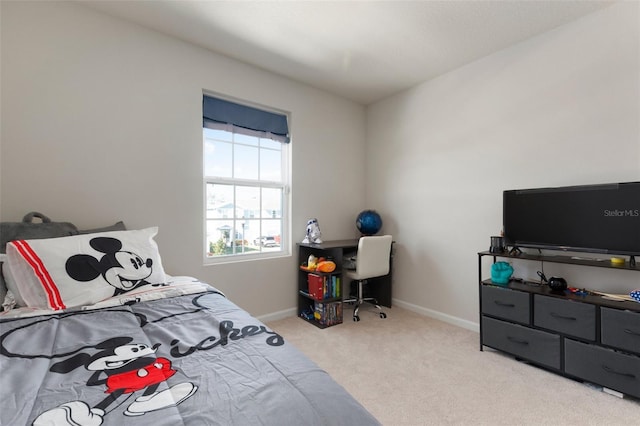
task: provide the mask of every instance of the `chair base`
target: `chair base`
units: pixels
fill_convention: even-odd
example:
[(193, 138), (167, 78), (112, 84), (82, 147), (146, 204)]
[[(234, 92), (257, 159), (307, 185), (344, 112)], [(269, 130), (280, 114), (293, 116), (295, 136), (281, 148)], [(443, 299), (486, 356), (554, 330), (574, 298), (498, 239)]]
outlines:
[(355, 303), (353, 315), (353, 321), (357, 322), (361, 320), (358, 314), (360, 306), (364, 304), (364, 302), (368, 302), (374, 305), (378, 309), (380, 318), (386, 318), (387, 316), (380, 306), (375, 298), (369, 297), (363, 297), (363, 284), (366, 283), (366, 280), (358, 280), (358, 293), (357, 297), (343, 300), (343, 303)]

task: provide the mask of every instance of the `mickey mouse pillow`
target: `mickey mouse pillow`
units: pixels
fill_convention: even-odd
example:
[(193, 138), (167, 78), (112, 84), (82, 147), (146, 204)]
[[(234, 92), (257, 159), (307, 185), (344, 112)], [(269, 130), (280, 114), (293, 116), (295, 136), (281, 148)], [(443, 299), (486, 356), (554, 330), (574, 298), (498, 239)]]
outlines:
[(26, 305), (33, 308), (44, 308), (57, 310), (78, 306), (93, 304), (110, 297), (119, 295), (144, 285), (165, 283), (166, 279), (157, 245), (153, 238), (157, 233), (157, 227), (140, 230), (108, 232), (38, 240), (17, 240), (7, 244), (7, 263), (11, 271), (15, 286), (20, 293)]

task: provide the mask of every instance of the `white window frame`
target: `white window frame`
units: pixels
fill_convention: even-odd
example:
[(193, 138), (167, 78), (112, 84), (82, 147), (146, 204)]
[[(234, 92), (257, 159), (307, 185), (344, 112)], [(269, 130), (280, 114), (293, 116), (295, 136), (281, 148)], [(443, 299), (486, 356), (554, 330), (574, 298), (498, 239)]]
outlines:
[[(202, 144), (202, 169), (203, 182), (202, 186), (203, 202), (202, 250), (203, 262), (205, 266), (218, 264), (250, 261), (291, 256), (291, 210), (290, 206), (291, 158), (291, 143), (282, 143), (281, 152), (281, 174), (282, 178), (281, 182), (267, 181), (256, 179), (244, 179), (209, 176), (205, 176), (206, 146), (206, 140), (203, 127)], [(279, 251), (262, 251), (214, 256), (206, 256), (209, 242), (207, 236), (207, 184), (220, 184), (236, 186), (246, 186), (262, 188), (275, 188), (282, 189), (282, 231)], [(247, 105), (281, 114), (288, 114), (261, 106), (243, 103)], [(232, 168), (234, 163), (232, 153)], [(239, 103), (235, 99), (233, 102)]]

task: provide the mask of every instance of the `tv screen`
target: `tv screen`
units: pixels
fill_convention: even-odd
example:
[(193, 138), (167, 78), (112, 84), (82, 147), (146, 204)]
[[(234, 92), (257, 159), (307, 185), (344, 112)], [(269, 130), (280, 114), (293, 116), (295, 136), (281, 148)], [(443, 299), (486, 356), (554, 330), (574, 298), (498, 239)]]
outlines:
[(550, 188), (508, 190), (503, 192), (503, 229), (507, 245), (515, 247), (528, 247), (615, 254), (640, 255), (640, 182), (621, 183)]

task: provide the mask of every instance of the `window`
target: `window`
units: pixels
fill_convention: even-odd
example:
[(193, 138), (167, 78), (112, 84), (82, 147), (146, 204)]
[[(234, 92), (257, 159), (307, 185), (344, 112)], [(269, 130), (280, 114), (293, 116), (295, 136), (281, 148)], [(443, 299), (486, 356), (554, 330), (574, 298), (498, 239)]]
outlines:
[[(211, 262), (257, 258), (281, 255), (288, 251), (288, 232), (289, 226), (288, 211), (289, 181), (288, 158), (288, 136), (275, 135), (270, 131), (250, 129), (239, 127), (238, 122), (225, 117), (223, 122), (219, 121), (207, 104), (208, 99), (220, 100), (205, 96), (203, 106), (204, 191), (205, 195), (205, 258)], [(251, 110), (256, 109), (225, 101), (215, 106), (227, 110), (227, 104)]]

